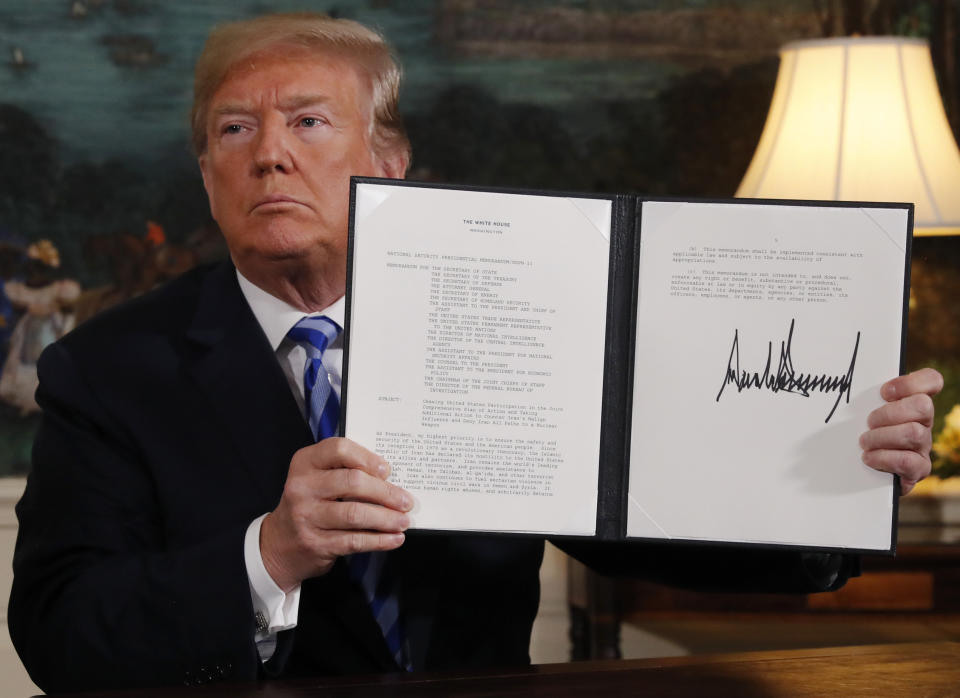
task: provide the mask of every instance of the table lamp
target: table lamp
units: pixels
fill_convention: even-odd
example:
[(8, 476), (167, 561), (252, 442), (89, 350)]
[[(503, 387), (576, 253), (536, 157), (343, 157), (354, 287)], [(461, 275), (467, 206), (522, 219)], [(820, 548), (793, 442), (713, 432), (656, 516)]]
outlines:
[(749, 168), (736, 193), (738, 197), (907, 202), (915, 203), (914, 235), (960, 235), (960, 155), (941, 103), (927, 41), (897, 37), (859, 37), (791, 42), (780, 49), (781, 63), (767, 120)]

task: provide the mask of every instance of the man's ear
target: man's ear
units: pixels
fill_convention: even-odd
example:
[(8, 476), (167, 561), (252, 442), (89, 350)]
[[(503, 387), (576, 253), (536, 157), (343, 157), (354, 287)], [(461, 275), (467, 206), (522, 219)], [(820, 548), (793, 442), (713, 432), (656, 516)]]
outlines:
[(380, 167), (383, 173), (381, 176), (389, 178), (400, 179), (404, 179), (409, 165), (409, 157), (407, 153), (399, 150), (384, 156), (375, 156)]
[(208, 172), (207, 170), (208, 166), (208, 161), (207, 154), (203, 153), (198, 158), (198, 163), (203, 182), (203, 185), (209, 197)]
[(211, 215), (216, 219), (214, 193), (211, 187), (211, 179), (208, 172), (209, 164), (208, 154), (205, 152), (198, 157), (198, 163), (202, 178), (204, 188), (206, 192)]

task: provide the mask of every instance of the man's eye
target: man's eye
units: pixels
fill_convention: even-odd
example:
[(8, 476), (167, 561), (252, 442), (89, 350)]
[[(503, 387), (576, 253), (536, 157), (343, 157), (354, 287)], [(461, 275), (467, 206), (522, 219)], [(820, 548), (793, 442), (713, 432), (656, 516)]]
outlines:
[(312, 128), (321, 125), (322, 121), (316, 117), (304, 117), (299, 121), (299, 125), (308, 128)]
[(223, 129), (223, 134), (240, 134), (243, 130), (243, 126), (239, 124), (227, 124)]

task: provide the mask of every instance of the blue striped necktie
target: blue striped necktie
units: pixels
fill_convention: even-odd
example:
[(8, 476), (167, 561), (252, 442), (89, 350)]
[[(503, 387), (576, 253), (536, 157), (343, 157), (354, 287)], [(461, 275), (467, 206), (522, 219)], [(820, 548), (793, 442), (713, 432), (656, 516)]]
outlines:
[(327, 348), (336, 338), (341, 330), (337, 323), (324, 316), (304, 317), (288, 333), (288, 338), (303, 347), (308, 356), (304, 370), (304, 394), (307, 420), (316, 441), (336, 435), (339, 423), (340, 409), (339, 401), (330, 384), (327, 368), (323, 364), (323, 354)]
[[(339, 401), (330, 384), (327, 367), (323, 364), (323, 354), (342, 330), (337, 323), (324, 316), (303, 317), (288, 333), (287, 337), (304, 348), (308, 357), (304, 371), (304, 391), (307, 420), (316, 441), (337, 435), (340, 413)], [(361, 586), (368, 604), (382, 632), (390, 653), (400, 667), (410, 672), (409, 653), (403, 630), (398, 597), (399, 581), (395, 564), (388, 564), (387, 552), (356, 553), (348, 558), (349, 577)]]

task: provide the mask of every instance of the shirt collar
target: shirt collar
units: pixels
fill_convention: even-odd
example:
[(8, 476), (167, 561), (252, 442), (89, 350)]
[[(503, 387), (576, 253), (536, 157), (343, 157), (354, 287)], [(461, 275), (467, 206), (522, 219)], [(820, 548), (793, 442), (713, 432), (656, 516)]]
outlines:
[(263, 330), (273, 350), (276, 351), (290, 329), (305, 316), (324, 315), (343, 328), (345, 309), (345, 298), (342, 296), (331, 305), (318, 312), (307, 314), (261, 289), (248, 280), (237, 270), (237, 276), (240, 288), (255, 317)]

